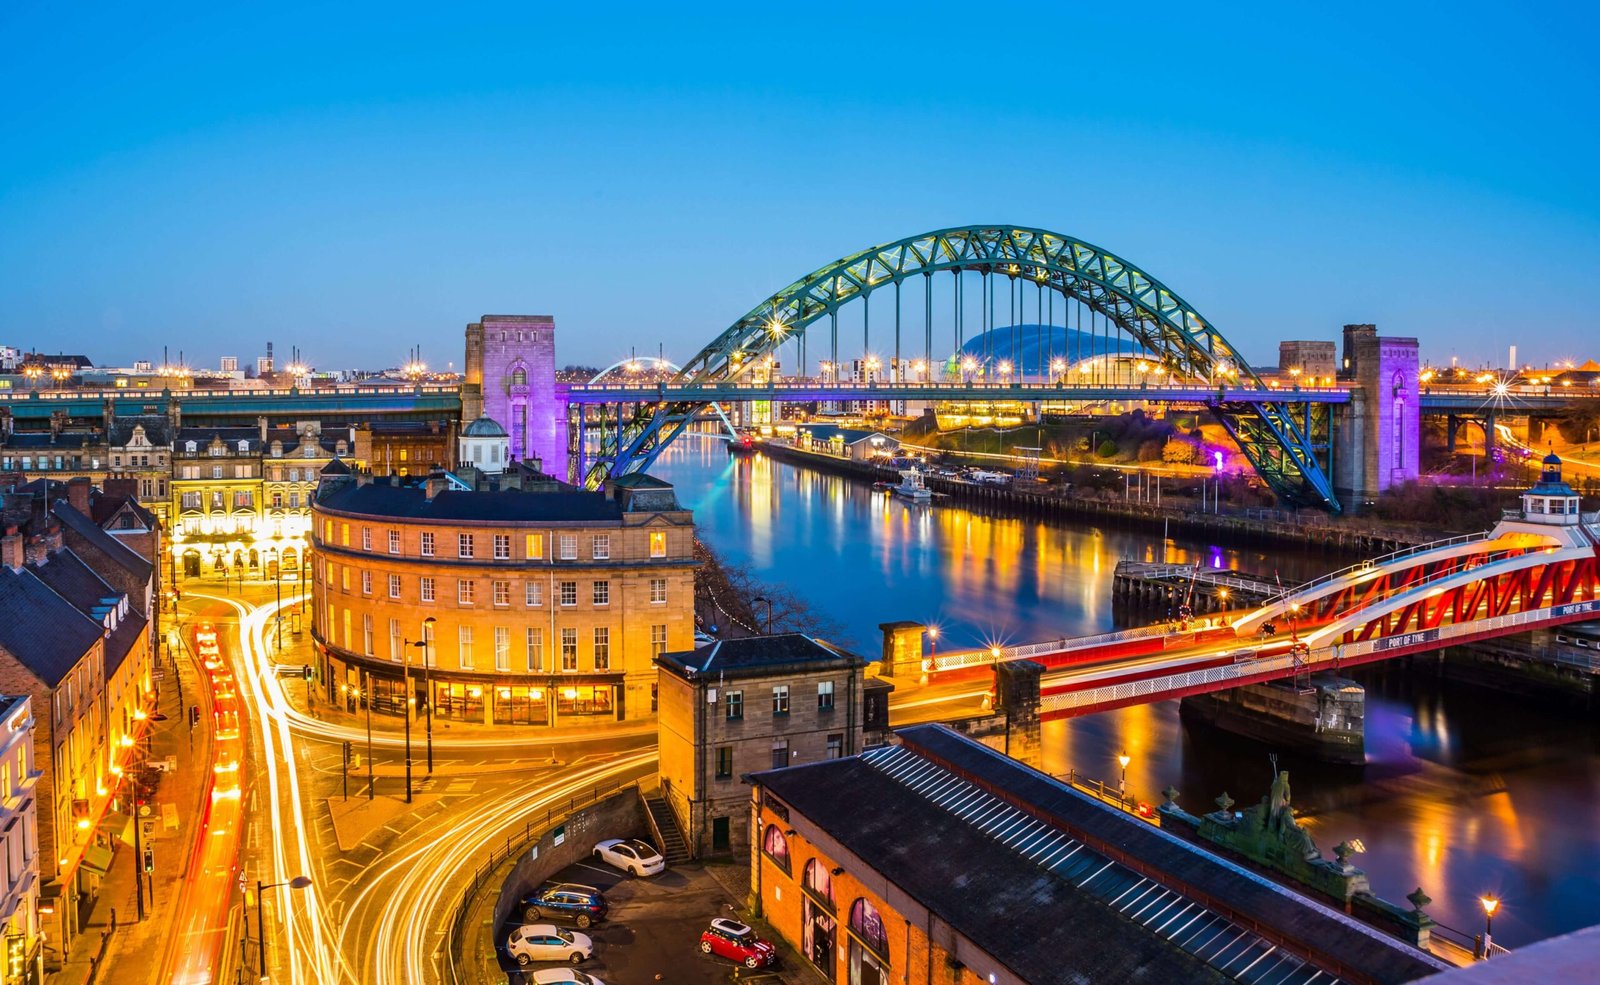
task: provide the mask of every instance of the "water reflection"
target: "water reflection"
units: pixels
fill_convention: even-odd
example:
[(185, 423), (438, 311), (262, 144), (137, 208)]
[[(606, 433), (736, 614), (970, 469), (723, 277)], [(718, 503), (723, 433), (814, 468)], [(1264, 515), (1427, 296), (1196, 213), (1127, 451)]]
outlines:
[[(1379, 894), (1397, 902), (1419, 885), (1435, 900), (1428, 911), (1443, 923), (1472, 934), (1482, 929), (1476, 896), (1491, 891), (1504, 900), (1495, 922), (1496, 940), (1511, 946), (1600, 922), (1600, 738), (1589, 720), (1533, 702), (1436, 684), (1419, 672), (1381, 665), (1360, 675), (1368, 688), (1366, 767), (1330, 767), (1283, 757), (1278, 766), (1291, 771), (1295, 802), (1325, 853), (1346, 838), (1361, 838), (1368, 852), (1356, 858)], [(879, 651), (877, 624), (907, 618), (940, 625), (940, 649), (1030, 640), (1111, 629), (1110, 575), (1121, 557), (1233, 567), (1290, 581), (1306, 579), (1342, 562), (1319, 555), (1275, 554), (1093, 526), (999, 517), (949, 505), (915, 507), (838, 477), (801, 470), (761, 457), (730, 459), (720, 442), (690, 439), (670, 447), (657, 469), (695, 513), (702, 535), (724, 553), (807, 597), (845, 628), (848, 643), (867, 655)], [(1181, 727), (1175, 702), (1135, 707), (1045, 726), (1046, 769), (1063, 774), (1069, 767), (1116, 784), (1119, 752), (1128, 751), (1128, 790), (1153, 803), (1170, 783), (1191, 811), (1207, 811), (1225, 790), (1243, 807), (1265, 794), (1273, 769), (1264, 745)]]

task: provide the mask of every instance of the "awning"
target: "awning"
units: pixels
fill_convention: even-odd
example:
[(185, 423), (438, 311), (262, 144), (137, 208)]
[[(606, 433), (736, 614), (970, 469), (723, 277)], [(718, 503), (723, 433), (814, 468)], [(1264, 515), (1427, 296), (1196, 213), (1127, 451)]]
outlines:
[(83, 868), (102, 876), (107, 873), (112, 862), (112, 849), (91, 845), (85, 848), (82, 863)]
[(131, 819), (126, 815), (113, 811), (108, 811), (101, 820), (99, 831), (109, 840), (120, 840), (124, 843), (131, 846), (133, 842), (133, 833), (131, 825)]

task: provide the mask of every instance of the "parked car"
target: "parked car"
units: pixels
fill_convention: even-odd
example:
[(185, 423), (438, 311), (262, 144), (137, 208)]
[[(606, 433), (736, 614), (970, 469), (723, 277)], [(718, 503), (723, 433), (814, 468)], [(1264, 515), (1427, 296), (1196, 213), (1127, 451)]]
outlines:
[(586, 935), (558, 928), (551, 924), (528, 924), (513, 930), (507, 941), (507, 951), (522, 967), (536, 961), (562, 961), (577, 965), (593, 955), (593, 941)]
[(548, 918), (562, 918), (571, 920), (584, 929), (604, 919), (609, 908), (600, 890), (592, 886), (570, 883), (551, 883), (543, 887), (521, 900), (524, 923), (538, 923)]
[(715, 955), (733, 960), (753, 969), (772, 966), (777, 960), (777, 952), (772, 943), (758, 937), (750, 927), (736, 921), (720, 918), (712, 919), (708, 929), (702, 933), (699, 946), (703, 953)]
[(608, 839), (598, 843), (594, 850), (594, 856), (618, 868), (640, 877), (656, 875), (666, 867), (666, 861), (654, 847), (638, 839)]
[(600, 979), (575, 969), (563, 969), (559, 968), (535, 971), (530, 978), (533, 985), (606, 985)]

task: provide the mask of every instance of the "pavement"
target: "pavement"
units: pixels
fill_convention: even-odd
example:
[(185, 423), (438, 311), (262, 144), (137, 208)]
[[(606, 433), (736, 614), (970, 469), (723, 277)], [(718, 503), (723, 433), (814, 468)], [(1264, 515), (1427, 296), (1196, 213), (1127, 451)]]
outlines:
[[(602, 890), (611, 908), (606, 921), (582, 931), (595, 941), (595, 956), (579, 968), (609, 985), (656, 981), (679, 985), (726, 985), (738, 971), (739, 981), (783, 985), (820, 985), (826, 980), (757, 921), (752, 926), (778, 946), (782, 955), (778, 968), (748, 971), (723, 958), (702, 954), (698, 947), (699, 936), (714, 916), (749, 922), (739, 872), (748, 880), (748, 865), (706, 865), (691, 863), (674, 867), (652, 878), (633, 878), (602, 863), (585, 861), (567, 867), (552, 879), (590, 885)], [(513, 961), (501, 954), (500, 970), (509, 984), (531, 981), (531, 971), (561, 965), (542, 962), (520, 970)], [(514, 920), (496, 929), (496, 945), (500, 945), (520, 921)]]
[[(79, 985), (91, 979), (104, 934), (110, 933), (102, 963), (117, 969), (119, 982), (141, 982), (154, 976), (178, 907), (180, 883), (186, 876), (210, 762), (210, 732), (206, 728), (189, 729), (184, 703), (195, 703), (201, 685), (198, 670), (183, 651), (175, 664), (164, 656), (159, 664), (166, 678), (158, 681), (159, 698), (157, 710), (167, 720), (151, 722), (148, 760), (177, 757), (178, 770), (163, 775), (152, 799), (152, 817), (160, 818), (162, 804), (174, 804), (179, 822), (176, 832), (157, 822), (153, 848), (155, 871), (146, 887), (147, 911), (144, 920), (137, 920), (135, 854), (133, 846), (117, 843), (111, 869), (101, 883), (100, 892), (84, 928), (77, 935), (60, 970), (47, 976), (49, 985)], [(144, 978), (131, 970), (145, 968)]]

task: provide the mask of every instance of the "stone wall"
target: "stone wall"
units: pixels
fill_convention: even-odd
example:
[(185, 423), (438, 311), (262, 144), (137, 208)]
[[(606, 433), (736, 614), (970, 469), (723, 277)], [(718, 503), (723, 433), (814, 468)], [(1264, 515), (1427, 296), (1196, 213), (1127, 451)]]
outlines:
[(521, 858), (503, 883), (493, 911), (494, 925), (497, 929), (514, 916), (521, 899), (568, 865), (590, 857), (597, 842), (604, 839), (637, 837), (649, 841), (649, 830), (638, 788), (630, 786), (589, 807), (580, 810), (541, 835), (537, 841), (523, 850)]

